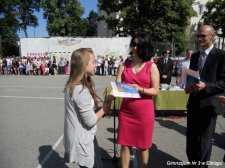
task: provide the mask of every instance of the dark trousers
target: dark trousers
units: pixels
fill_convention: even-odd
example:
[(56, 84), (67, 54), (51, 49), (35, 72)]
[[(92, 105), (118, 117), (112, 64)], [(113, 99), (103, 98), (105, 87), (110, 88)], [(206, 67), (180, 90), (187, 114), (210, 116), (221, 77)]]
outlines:
[(196, 164), (191, 164), (193, 165), (189, 167), (207, 168), (209, 166), (205, 165), (209, 160), (210, 162), (210, 158), (212, 149), (212, 140), (215, 130), (217, 115), (215, 112), (210, 112), (206, 110), (205, 111), (197, 110), (188, 110), (187, 117), (187, 132), (186, 139), (187, 141), (186, 146), (186, 150), (189, 162), (194, 163), (196, 162)]
[(100, 75), (100, 72), (101, 66), (97, 66), (96, 69), (96, 75)]
[(166, 84), (170, 85), (171, 81), (171, 77), (166, 79), (163, 79), (161, 76), (160, 78), (160, 83), (165, 84)]

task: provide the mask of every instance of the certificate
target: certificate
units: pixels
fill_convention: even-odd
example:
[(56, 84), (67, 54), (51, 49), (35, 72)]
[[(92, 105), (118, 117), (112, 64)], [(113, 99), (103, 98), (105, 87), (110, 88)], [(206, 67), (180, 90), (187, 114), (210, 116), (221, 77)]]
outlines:
[(135, 88), (128, 84), (119, 82), (111, 82), (111, 84), (113, 91), (113, 95), (116, 97), (132, 98), (140, 98), (140, 94), (139, 93)]
[(186, 88), (191, 88), (191, 86), (193, 83), (198, 84), (200, 82), (200, 78), (199, 71), (195, 71), (188, 69), (184, 67), (182, 67), (182, 83), (185, 87)]

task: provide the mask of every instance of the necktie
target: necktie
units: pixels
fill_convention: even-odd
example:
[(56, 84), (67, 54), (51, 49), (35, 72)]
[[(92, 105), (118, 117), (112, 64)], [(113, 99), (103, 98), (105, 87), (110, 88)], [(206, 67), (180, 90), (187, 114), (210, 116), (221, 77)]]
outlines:
[(200, 74), (201, 73), (203, 69), (205, 63), (206, 57), (207, 56), (205, 52), (201, 52), (198, 64), (198, 69)]
[(164, 59), (164, 64), (168, 63), (167, 62), (167, 59)]

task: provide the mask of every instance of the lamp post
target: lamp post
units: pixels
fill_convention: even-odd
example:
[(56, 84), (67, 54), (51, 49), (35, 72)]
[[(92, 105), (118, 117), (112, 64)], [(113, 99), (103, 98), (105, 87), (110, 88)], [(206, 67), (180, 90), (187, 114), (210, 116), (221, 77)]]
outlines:
[(104, 25), (105, 30), (104, 33), (105, 31), (105, 36), (108, 37), (109, 36), (109, 32), (108, 27), (107, 25)]
[(178, 45), (181, 46), (181, 43), (175, 43), (174, 41), (174, 48), (173, 46), (174, 53), (174, 55), (176, 50), (175, 49), (176, 44), (180, 44)]
[(175, 48), (174, 42), (174, 38), (172, 38), (171, 49), (172, 47), (171, 52), (172, 52), (171, 54), (172, 58), (174, 54), (174, 46)]
[(35, 27), (33, 27), (34, 29), (34, 39), (35, 37)]

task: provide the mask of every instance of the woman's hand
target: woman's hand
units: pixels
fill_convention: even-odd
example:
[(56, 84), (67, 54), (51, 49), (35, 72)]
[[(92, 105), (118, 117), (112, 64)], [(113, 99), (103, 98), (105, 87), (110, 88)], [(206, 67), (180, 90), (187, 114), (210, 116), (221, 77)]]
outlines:
[(131, 84), (129, 85), (133, 87), (139, 92), (143, 92), (144, 89), (136, 84)]
[(112, 89), (109, 94), (105, 100), (103, 104), (103, 108), (105, 112), (105, 113), (110, 114), (111, 112), (110, 107), (111, 109), (111, 104), (115, 97), (113, 95)]

